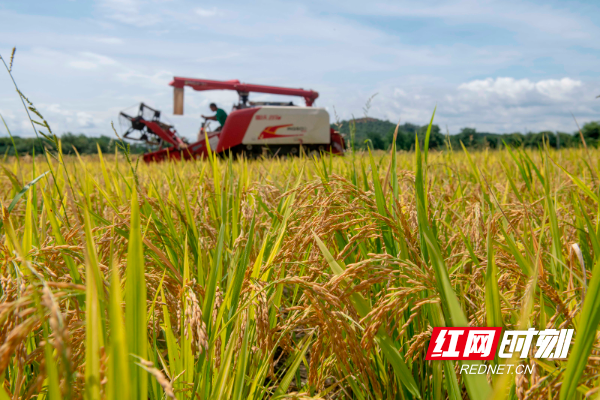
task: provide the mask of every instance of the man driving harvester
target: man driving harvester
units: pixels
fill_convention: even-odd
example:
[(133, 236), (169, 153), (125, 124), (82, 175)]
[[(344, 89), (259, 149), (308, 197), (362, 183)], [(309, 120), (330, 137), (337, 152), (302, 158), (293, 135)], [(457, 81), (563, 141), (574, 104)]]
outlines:
[(216, 131), (220, 131), (223, 127), (226, 121), (228, 115), (227, 114), (223, 109), (217, 107), (215, 103), (211, 103), (209, 107), (210, 107), (211, 111), (217, 113), (213, 116), (206, 116), (202, 115), (202, 119), (203, 118), (207, 120), (215, 120), (219, 122), (220, 126)]

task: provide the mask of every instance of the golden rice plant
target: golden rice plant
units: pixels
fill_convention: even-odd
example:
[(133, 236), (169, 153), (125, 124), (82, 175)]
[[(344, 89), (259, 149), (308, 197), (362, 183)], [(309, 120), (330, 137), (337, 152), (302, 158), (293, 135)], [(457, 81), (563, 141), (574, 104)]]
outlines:
[[(598, 384), (599, 359), (597, 335), (599, 313), (598, 166), (590, 164), (584, 150), (530, 152), (516, 149), (469, 154), (464, 151), (428, 153), (419, 149), (414, 153), (351, 154), (341, 157), (247, 160), (218, 159), (182, 163), (130, 164), (121, 154), (82, 158), (10, 158), (2, 162), (2, 273), (0, 369), (3, 377), (2, 398), (29, 398), (41, 394), (47, 398), (180, 398), (476, 398), (581, 398), (594, 392)], [(535, 371), (526, 377), (460, 375), (454, 362), (430, 362), (423, 360), (432, 326), (572, 327), (576, 330), (569, 360), (526, 359)], [(592, 160), (600, 153), (589, 149)]]
[[(483, 151), (471, 154), (462, 148), (428, 153), (427, 138), (412, 152), (349, 153), (343, 157), (330, 156), (250, 160), (212, 157), (203, 161), (142, 164), (124, 152), (85, 157), (63, 157), (59, 141), (46, 132), (57, 147), (43, 155), (6, 157), (1, 161), (0, 200), (2, 223), (0, 230), (0, 399), (277, 399), (281, 398), (330, 399), (581, 399), (597, 396), (600, 373), (598, 326), (600, 322), (600, 191), (600, 151), (595, 149)], [(520, 361), (534, 367), (530, 375), (460, 375), (460, 362), (424, 360), (433, 326), (500, 326), (510, 329), (533, 327), (576, 329), (568, 360), (528, 358)]]

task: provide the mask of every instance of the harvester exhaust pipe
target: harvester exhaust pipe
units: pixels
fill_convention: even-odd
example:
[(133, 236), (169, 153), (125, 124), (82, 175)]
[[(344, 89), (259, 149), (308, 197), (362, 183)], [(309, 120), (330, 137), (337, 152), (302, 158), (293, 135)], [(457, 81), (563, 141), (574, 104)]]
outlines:
[(174, 103), (173, 101), (174, 109), (174, 115), (183, 115), (184, 113), (184, 88), (182, 87), (174, 87)]

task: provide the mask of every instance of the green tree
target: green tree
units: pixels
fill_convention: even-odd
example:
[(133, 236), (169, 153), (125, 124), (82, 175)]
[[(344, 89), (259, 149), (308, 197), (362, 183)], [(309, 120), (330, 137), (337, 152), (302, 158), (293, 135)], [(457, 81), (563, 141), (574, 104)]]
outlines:
[(589, 139), (597, 140), (600, 139), (600, 121), (592, 121), (594, 122), (589, 122), (583, 125), (582, 130), (583, 135), (586, 140)]
[[(94, 137), (89, 137), (82, 134), (77, 135), (67, 132), (60, 136), (62, 147), (64, 154), (75, 154), (74, 148), (81, 154), (97, 154), (97, 144), (99, 145), (103, 153), (114, 153), (118, 139), (106, 136)], [(34, 137), (23, 138), (15, 136), (12, 141), (10, 137), (0, 137), (0, 152), (2, 156), (5, 154), (11, 156), (15, 154), (15, 147), (19, 155), (33, 154), (35, 149), (35, 154), (43, 154), (45, 147), (52, 152), (55, 146), (43, 138), (39, 139)], [(140, 154), (145, 153), (149, 149), (143, 144), (128, 142), (132, 154)]]
[[(438, 125), (432, 125), (429, 142), (430, 149), (442, 149), (445, 145), (445, 140), (444, 135), (441, 134), (441, 131)], [(425, 138), (427, 129), (428, 129), (428, 125), (424, 125), (418, 129), (418, 136), (420, 143), (424, 143)]]
[(367, 141), (370, 141), (370, 147), (375, 150), (385, 150), (387, 146), (382, 137), (380, 133), (376, 132), (367, 132)]

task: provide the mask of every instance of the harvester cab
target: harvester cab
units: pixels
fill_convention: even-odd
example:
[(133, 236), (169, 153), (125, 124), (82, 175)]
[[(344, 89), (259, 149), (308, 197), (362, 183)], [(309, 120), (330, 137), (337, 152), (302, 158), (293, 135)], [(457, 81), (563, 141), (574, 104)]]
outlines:
[[(190, 87), (196, 91), (217, 90), (232, 90), (238, 93), (239, 101), (233, 108), (221, 130), (209, 132), (207, 121), (203, 122), (196, 142), (189, 144), (179, 137), (173, 127), (160, 122), (160, 112), (142, 104), (137, 118), (121, 113), (131, 124), (125, 136), (137, 140), (143, 140), (152, 145), (158, 143), (160, 147), (165, 142), (171, 146), (143, 155), (146, 162), (169, 159), (189, 159), (206, 157), (210, 151), (221, 154), (243, 155), (250, 158), (266, 155), (295, 155), (301, 152), (330, 152), (334, 154), (344, 154), (344, 138), (330, 127), (329, 115), (325, 109), (312, 107), (318, 96), (317, 92), (311, 90), (297, 89), (240, 83), (238, 80), (220, 81), (175, 77), (170, 85), (174, 87), (174, 115), (183, 115), (184, 95), (184, 87)], [(307, 107), (299, 107), (290, 102), (249, 102), (249, 96), (251, 92), (303, 97)], [(139, 132), (137, 137), (130, 137), (135, 130)]]

